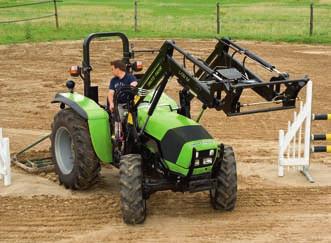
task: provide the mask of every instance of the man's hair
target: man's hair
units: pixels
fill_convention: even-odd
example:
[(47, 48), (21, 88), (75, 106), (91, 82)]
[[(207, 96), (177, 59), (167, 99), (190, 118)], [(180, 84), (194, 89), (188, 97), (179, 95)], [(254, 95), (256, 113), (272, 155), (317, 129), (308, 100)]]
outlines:
[(126, 66), (123, 61), (119, 60), (113, 60), (115, 61), (111, 61), (110, 64), (110, 65), (116, 67), (114, 68), (119, 68), (121, 70), (125, 72), (126, 70)]

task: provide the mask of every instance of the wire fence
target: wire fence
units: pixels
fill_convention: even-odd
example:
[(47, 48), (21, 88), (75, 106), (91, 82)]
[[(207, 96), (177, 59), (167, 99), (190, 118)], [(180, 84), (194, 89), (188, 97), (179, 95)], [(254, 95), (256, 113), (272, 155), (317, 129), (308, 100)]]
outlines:
[[(297, 29), (298, 26), (311, 36), (314, 34), (315, 26), (322, 26), (327, 29), (327, 33), (331, 31), (331, 4), (317, 4), (311, 3), (304, 6), (300, 6), (300, 10), (296, 9), (295, 7), (279, 3), (280, 4), (272, 4), (264, 6), (256, 4), (223, 4), (219, 1), (214, 4), (204, 4), (205, 9), (209, 9), (209, 25), (208, 30), (214, 33), (220, 34), (223, 28), (228, 31), (236, 28), (235, 25), (240, 25), (244, 26), (252, 24), (272, 29), (275, 25), (279, 25), (285, 27), (284, 29)], [(142, 1), (134, 0), (134, 30), (135, 32), (144, 30), (144, 26), (147, 21), (148, 16), (141, 14), (146, 6)], [(192, 25), (199, 26), (201, 22), (205, 22), (206, 15), (201, 15), (201, 17), (193, 15), (191, 20)], [(162, 8), (164, 12), (173, 12), (178, 5), (163, 3)], [(175, 21), (174, 25), (183, 25), (183, 16), (174, 16)], [(272, 11), (272, 9), (279, 9), (279, 15), (272, 13), (269, 17), (267, 13)], [(156, 27), (159, 20), (151, 21)], [(196, 5), (198, 9), (201, 5)], [(260, 7), (263, 11), (258, 11)], [(170, 17), (168, 21), (172, 21)], [(194, 7), (194, 5), (194, 4), (189, 5)]]
[(0, 6), (0, 11), (4, 9), (8, 9), (22, 7), (37, 5), (46, 4), (52, 4), (54, 7), (54, 13), (41, 16), (27, 18), (11, 20), (0, 21), (0, 24), (6, 24), (13, 23), (24, 22), (29, 21), (42, 19), (46, 18), (55, 17), (55, 23), (57, 28), (59, 28), (58, 20), (57, 3), (63, 1), (57, 0), (48, 0), (46, 1), (33, 2), (29, 3), (15, 4)]
[(0, 6), (0, 9), (14, 8), (19, 7), (25, 6), (38, 5), (48, 3), (54, 2), (50, 0), (47, 1), (42, 1), (29, 3), (21, 4), (10, 5)]
[[(244, 0), (242, 3), (230, 3), (230, 1), (218, 2), (211, 4), (206, 3), (199, 5), (195, 1), (188, 5), (182, 4), (164, 3), (159, 5), (155, 4), (151, 7), (146, 3), (142, 1), (135, 1), (135, 16), (130, 19), (134, 21), (134, 31), (138, 33), (147, 31), (154, 32), (158, 29), (163, 33), (170, 33), (166, 36), (176, 36), (177, 33), (184, 37), (212, 37), (215, 35), (230, 36), (238, 39), (248, 39), (276, 41), (314, 42), (331, 43), (331, 1), (326, 4), (283, 4), (279, 2), (268, 3), (266, 0), (263, 4), (246, 3)], [(159, 8), (160, 16), (153, 16), (146, 13), (152, 8)]]
[[(258, 19), (258, 22), (254, 19), (234, 19), (230, 20), (226, 17), (224, 17), (223, 21), (225, 25), (231, 21), (243, 25), (255, 24), (258, 25), (263, 25), (273, 29), (275, 25), (282, 26), (279, 29), (280, 32), (283, 31), (290, 33), (292, 32), (293, 34), (300, 33), (311, 36), (315, 34), (322, 34), (327, 33), (331, 31), (331, 13), (330, 9), (326, 9), (322, 7), (318, 6), (314, 6), (314, 4), (310, 4), (300, 10), (303, 11), (299, 14), (295, 9), (288, 8), (290, 9), (284, 11), (291, 12), (287, 15), (295, 15), (290, 18), (281, 14), (274, 19), (270, 18), (266, 18)], [(327, 10), (328, 14), (324, 11)]]
[(4, 21), (0, 21), (0, 24), (14, 23), (23, 22), (34, 20), (42, 19), (45, 18), (54, 17), (54, 14), (49, 14), (51, 15), (48, 15), (36, 17), (24, 19)]
[[(57, 34), (51, 31), (53, 23), (45, 20), (53, 17), (57, 28), (59, 28), (58, 8), (56, 4), (60, 2), (61, 26), (57, 39), (61, 39), (61, 34), (67, 38), (80, 38), (91, 32), (104, 31), (118, 31), (127, 32), (139, 37), (187, 37), (199, 38), (212, 37), (216, 35), (231, 36), (235, 38), (270, 40), (299, 40), (303, 39), (310, 41), (310, 37), (330, 43), (331, 37), (331, 3), (321, 4), (286, 4), (281, 1), (261, 1), (261, 3), (255, 3), (221, 0), (208, 0), (202, 1), (184, 0), (180, 1), (170, 0), (165, 1), (139, 0), (80, 1), (76, 0), (65, 1), (57, 0), (32, 0), (26, 1), (20, 0), (13, 4), (9, 0), (7, 5), (0, 5), (0, 30), (13, 36), (12, 29), (23, 32), (23, 34), (16, 33), (18, 39), (25, 34), (30, 38), (41, 34), (41, 29), (48, 31), (52, 34)], [(32, 24), (20, 25), (15, 23), (32, 21), (39, 20)], [(12, 24), (7, 29), (6, 24)]]

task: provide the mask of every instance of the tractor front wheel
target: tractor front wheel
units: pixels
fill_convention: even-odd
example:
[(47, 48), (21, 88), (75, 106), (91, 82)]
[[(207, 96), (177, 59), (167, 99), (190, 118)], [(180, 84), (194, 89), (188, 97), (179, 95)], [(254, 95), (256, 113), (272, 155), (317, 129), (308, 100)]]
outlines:
[(67, 188), (77, 190), (82, 189), (86, 189), (97, 182), (100, 170), (100, 163), (98, 158), (93, 149), (90, 136), (87, 122), (74, 111), (71, 109), (63, 109), (57, 113), (52, 124), (51, 145), (52, 156), (55, 166), (55, 171), (58, 175), (60, 183), (64, 185)]
[(145, 219), (146, 215), (146, 201), (143, 196), (143, 187), (142, 160), (141, 155), (137, 154), (128, 154), (122, 156), (120, 162), (120, 186), (121, 204), (123, 219), (125, 223), (130, 224), (136, 224), (143, 223)]
[(237, 179), (236, 162), (234, 154), (232, 147), (224, 145), (224, 149), (223, 158), (219, 158), (221, 159), (219, 166), (215, 172), (215, 175), (217, 180), (216, 184), (216, 188), (210, 191), (210, 196), (212, 205), (215, 209), (219, 210), (232, 211), (235, 207), (237, 196)]

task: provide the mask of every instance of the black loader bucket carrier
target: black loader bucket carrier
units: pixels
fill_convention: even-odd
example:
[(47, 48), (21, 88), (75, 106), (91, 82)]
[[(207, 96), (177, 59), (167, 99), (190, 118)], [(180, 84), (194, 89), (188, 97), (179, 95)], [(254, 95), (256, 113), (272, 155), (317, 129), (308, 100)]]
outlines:
[[(152, 89), (156, 88), (157, 92), (150, 109), (149, 115), (151, 115), (171, 76), (176, 76), (179, 83), (183, 88), (180, 93), (181, 114), (190, 117), (190, 101), (195, 97), (201, 101), (203, 105), (203, 110), (207, 108), (214, 108), (217, 110), (223, 110), (228, 116), (232, 116), (264, 112), (294, 108), (299, 91), (304, 87), (309, 80), (307, 77), (297, 80), (290, 80), (288, 74), (284, 72), (280, 72), (276, 67), (250, 51), (241, 47), (232, 41), (226, 38), (219, 39), (214, 50), (205, 61), (197, 58), (177, 46), (174, 41), (166, 41), (160, 49), (160, 52), (139, 83), (139, 87), (145, 89)], [(278, 74), (272, 77), (269, 82), (265, 81), (245, 66), (246, 59), (251, 59), (267, 70)], [(266, 101), (255, 103), (241, 103), (240, 100), (241, 95), (245, 89), (251, 89)], [(248, 107), (269, 104), (273, 107), (266, 107), (258, 109), (242, 110), (244, 107)], [(178, 54), (182, 56), (182, 63), (179, 63), (173, 56), (174, 50)], [(244, 56), (243, 61), (240, 61), (235, 58), (236, 55)], [(187, 69), (188, 64), (192, 66), (192, 72)], [(232, 49), (232, 53), (228, 52)]]

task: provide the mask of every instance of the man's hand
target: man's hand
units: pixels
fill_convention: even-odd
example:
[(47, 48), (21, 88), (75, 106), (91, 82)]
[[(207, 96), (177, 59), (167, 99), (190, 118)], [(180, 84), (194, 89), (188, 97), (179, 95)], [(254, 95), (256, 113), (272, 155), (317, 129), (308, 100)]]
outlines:
[(112, 113), (114, 110), (114, 103), (109, 103), (109, 109)]

